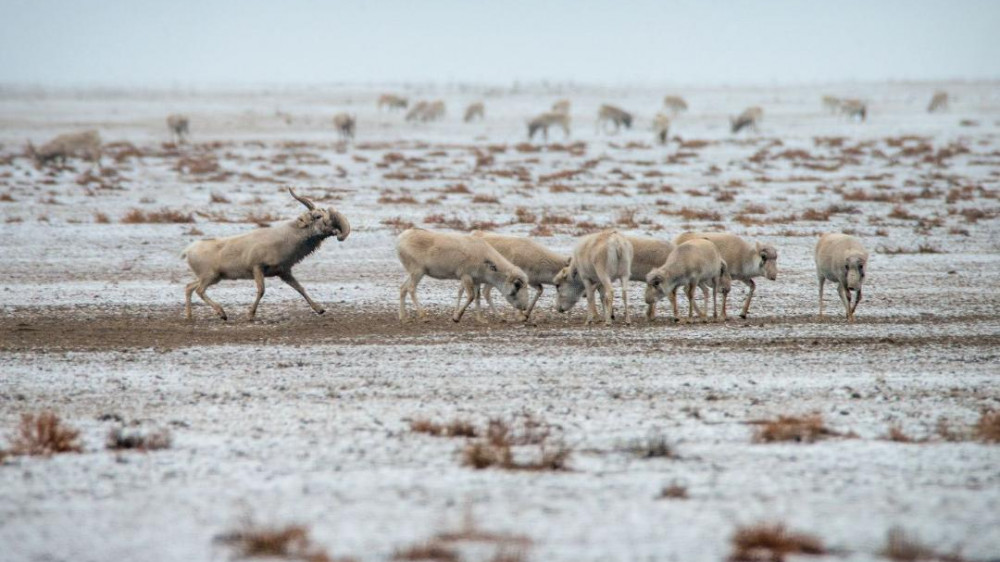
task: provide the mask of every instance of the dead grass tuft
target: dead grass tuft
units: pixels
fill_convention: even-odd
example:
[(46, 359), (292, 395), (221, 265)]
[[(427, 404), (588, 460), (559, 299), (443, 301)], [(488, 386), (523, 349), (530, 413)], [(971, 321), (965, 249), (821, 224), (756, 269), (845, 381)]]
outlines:
[(442, 214), (432, 214), (425, 217), (424, 222), (426, 224), (437, 224), (456, 230), (468, 230), (468, 227), (464, 221), (456, 217), (446, 217)]
[(657, 458), (676, 459), (679, 457), (667, 437), (662, 434), (653, 433), (643, 439), (636, 439), (627, 444), (624, 450), (628, 453), (640, 459), (650, 459)]
[(180, 211), (164, 208), (159, 211), (153, 211), (145, 212), (139, 209), (133, 208), (119, 221), (124, 224), (169, 223), (195, 223), (194, 219), (191, 213), (186, 214)]
[(531, 211), (524, 207), (518, 207), (515, 211), (515, 222), (523, 224), (532, 224), (536, 222), (537, 216)]
[(635, 218), (638, 210), (633, 208), (626, 208), (619, 211), (615, 220), (616, 224), (622, 227), (631, 229), (638, 228), (639, 224)]
[(307, 526), (295, 524), (271, 527), (255, 524), (249, 517), (244, 520), (239, 530), (217, 536), (215, 540), (233, 547), (238, 558), (278, 558), (308, 562), (349, 562), (353, 559), (343, 558), (333, 558), (322, 548), (312, 543)]
[(922, 254), (940, 254), (947, 253), (938, 248), (929, 244), (922, 244), (915, 249), (911, 248), (882, 246), (877, 248), (877, 252), (882, 254), (889, 255)]
[(500, 200), (496, 196), (488, 195), (484, 195), (480, 194), (473, 197), (472, 201), (473, 203), (494, 204), (499, 204)]
[(672, 482), (672, 483), (662, 488), (658, 497), (660, 499), (689, 499), (688, 488), (676, 482)]
[(905, 209), (900, 206), (895, 206), (892, 210), (888, 215), (888, 218), (903, 220), (918, 220), (921, 218), (917, 215), (913, 214), (909, 212)]
[(165, 428), (146, 433), (135, 430), (131, 431), (121, 427), (110, 429), (106, 442), (107, 449), (114, 450), (132, 450), (147, 451), (167, 449), (172, 446), (172, 437), (170, 432)]
[[(496, 418), (490, 420), (482, 437), (466, 446), (462, 454), (462, 464), (478, 470), (493, 467), (509, 470), (558, 471), (567, 470), (567, 463), (572, 451), (561, 439), (552, 439), (553, 428), (547, 422), (526, 414), (513, 417), (512, 421)], [(530, 458), (525, 459), (523, 454), (515, 455), (515, 447), (528, 446), (532, 446)]]
[(93, 214), (94, 222), (98, 224), (106, 224), (110, 223), (110, 219), (109, 219), (108, 215), (100, 211), (95, 211)]
[(754, 525), (738, 528), (731, 540), (734, 549), (728, 559), (731, 562), (782, 562), (787, 555), (822, 555), (826, 553), (826, 549), (818, 538), (809, 534), (789, 532), (782, 523), (759, 523)]
[(392, 560), (426, 561), (455, 562), (461, 561), (458, 551), (435, 540), (431, 540), (426, 542), (410, 546), (393, 552)]
[(799, 216), (800, 220), (813, 221), (828, 221), (830, 217), (830, 212), (817, 209), (805, 209)]
[(82, 453), (82, 447), (79, 441), (79, 431), (64, 424), (56, 413), (49, 411), (44, 411), (36, 415), (32, 414), (22, 414), (17, 430), (11, 438), (11, 446), (8, 453), (12, 455), (45, 456), (62, 453)]
[(836, 432), (827, 428), (820, 414), (811, 414), (803, 417), (789, 416), (780, 416), (775, 420), (769, 420), (761, 422), (751, 422), (760, 424), (753, 437), (753, 443), (769, 443), (789, 441), (807, 443), (812, 443), (821, 439), (838, 435)]
[(553, 214), (546, 212), (541, 219), (540, 224), (553, 225), (566, 225), (573, 224), (573, 220), (571, 217), (563, 215)]
[(409, 195), (402, 195), (398, 197), (393, 197), (390, 195), (383, 195), (376, 201), (380, 204), (418, 204), (418, 202), (413, 196)]
[(979, 440), (989, 443), (1000, 443), (1000, 411), (985, 411), (981, 416), (974, 428), (975, 433)]
[(478, 432), (475, 427), (470, 421), (458, 418), (446, 423), (435, 422), (425, 418), (418, 418), (411, 421), (410, 426), (411, 431), (418, 433), (424, 433), (435, 436), (442, 437), (478, 437)]
[(227, 204), (231, 202), (228, 198), (219, 193), (213, 192), (210, 195), (210, 203), (217, 204)]
[(381, 224), (388, 226), (397, 235), (405, 230), (413, 227), (414, 223), (405, 220), (400, 217), (396, 217), (392, 218), (382, 219)]
[(892, 425), (889, 429), (886, 439), (890, 441), (904, 443), (909, 443), (914, 442), (912, 438), (905, 434), (901, 427), (897, 425)]
[(920, 561), (937, 562), (963, 562), (963, 558), (956, 554), (950, 555), (939, 553), (922, 544), (915, 539), (909, 536), (901, 528), (891, 528), (888, 533), (885, 546), (879, 554), (884, 557), (897, 562), (916, 562)]
[(554, 233), (552, 228), (547, 225), (537, 225), (531, 230), (529, 234), (536, 237), (551, 237)]
[(446, 187), (442, 190), (443, 193), (454, 194), (467, 194), (472, 193), (466, 185), (461, 183), (456, 183), (458, 184), (453, 184)]

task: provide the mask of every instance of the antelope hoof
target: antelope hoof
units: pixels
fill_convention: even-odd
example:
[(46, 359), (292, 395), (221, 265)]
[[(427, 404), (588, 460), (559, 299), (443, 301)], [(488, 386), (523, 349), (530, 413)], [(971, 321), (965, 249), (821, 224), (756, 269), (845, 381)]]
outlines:
[(314, 309), (314, 310), (317, 315), (321, 315), (325, 313), (325, 309), (321, 308), (317, 309)]
[(747, 313), (742, 313), (738, 316), (742, 319), (747, 319), (748, 315)]

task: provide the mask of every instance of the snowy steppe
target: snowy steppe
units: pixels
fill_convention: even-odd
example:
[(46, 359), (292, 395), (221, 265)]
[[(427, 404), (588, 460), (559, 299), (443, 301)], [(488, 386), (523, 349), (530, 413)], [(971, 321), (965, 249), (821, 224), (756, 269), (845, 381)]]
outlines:
[[(817, 537), (834, 553), (814, 560), (879, 560), (889, 528), (900, 528), (935, 550), (981, 560), (1000, 558), (1000, 445), (942, 439), (938, 424), (965, 429), (1000, 403), (1000, 83), (855, 84), (739, 88), (383, 86), (159, 91), (0, 89), (0, 317), (0, 449), (7, 446), (22, 414), (50, 409), (81, 431), (84, 453), (7, 459), (0, 465), (0, 560), (227, 560), (233, 552), (213, 538), (236, 528), (247, 513), (266, 525), (303, 524), (332, 556), (375, 561), (459, 524), (468, 512), (484, 530), (528, 536), (527, 560), (724, 561), (735, 528), (777, 521)], [(640, 284), (632, 286), (633, 326), (586, 327), (581, 304), (567, 316), (555, 313), (552, 288), (543, 293), (537, 325), (449, 320), (456, 284), (425, 279), (418, 290), (433, 319), (401, 326), (395, 317), (402, 272), (394, 252), (395, 227), (406, 222), (427, 228), (475, 227), (528, 236), (568, 254), (579, 234), (603, 227), (670, 239), (687, 229), (728, 230), (778, 247), (779, 279), (759, 280), (748, 320), (735, 315), (746, 289), (736, 282), (727, 323), (677, 324), (644, 320)], [(191, 275), (178, 253), (193, 240), (236, 233), (296, 216), (303, 208), (286, 194), (287, 186), (346, 213), (354, 230), (345, 242), (328, 241), (295, 270), (302, 284), (328, 311), (316, 317), (292, 289), (271, 279), (254, 324), (244, 318), (254, 294), (252, 282), (224, 282), (208, 292), (230, 312), (225, 324), (197, 300), (194, 321), (183, 321), (183, 287)], [(410, 421), (467, 419), (482, 429), (490, 418), (524, 414), (545, 420), (572, 452), (563, 471), (476, 470), (461, 464), (465, 440), (412, 432)], [(813, 249), (819, 232), (852, 231), (872, 253), (857, 324), (846, 325), (834, 288), (827, 286), (827, 318), (818, 320)], [(38, 170), (24, 154), (25, 143), (88, 127), (99, 130), (106, 145), (102, 172), (77, 159), (58, 169)], [(811, 443), (753, 443), (758, 421), (815, 412), (840, 436)], [(446, 101), (449, 113), (443, 122), (416, 124), (374, 106), (383, 91)], [(571, 137), (526, 144), (525, 121), (564, 96), (573, 102)], [(173, 447), (148, 453), (107, 451), (104, 437), (120, 422), (144, 430), (170, 428)], [(691, 110), (674, 118), (669, 146), (656, 145), (649, 125), (667, 93), (683, 94)], [(615, 135), (594, 128), (597, 107), (607, 101), (637, 113), (636, 127)], [(822, 110), (823, 94), (859, 97), (869, 102), (869, 120), (860, 124)], [(727, 119), (751, 104), (765, 108), (759, 132), (731, 135)], [(193, 223), (138, 224), (121, 221), (133, 210), (190, 213)], [(164, 116), (177, 111), (191, 116), (191, 143), (170, 145)], [(340, 110), (358, 115), (355, 142), (341, 143), (329, 121)], [(640, 458), (631, 447), (656, 436), (670, 442), (675, 457)], [(953, 96), (949, 111), (928, 115), (925, 104), (938, 88)], [(481, 99), (487, 108), (485, 122), (462, 123), (464, 104)], [(688, 499), (659, 498), (670, 483), (687, 487)], [(915, 442), (886, 438), (897, 427)], [(466, 559), (487, 559), (473, 547)]]

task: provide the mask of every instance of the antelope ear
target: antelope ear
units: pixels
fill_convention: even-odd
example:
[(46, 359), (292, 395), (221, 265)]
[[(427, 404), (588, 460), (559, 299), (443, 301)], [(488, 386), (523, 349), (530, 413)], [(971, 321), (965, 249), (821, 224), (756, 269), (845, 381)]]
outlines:
[(486, 259), (488, 260), (484, 260), (484, 263), (487, 268), (491, 271), (495, 272), (499, 271), (495, 263), (490, 260)]

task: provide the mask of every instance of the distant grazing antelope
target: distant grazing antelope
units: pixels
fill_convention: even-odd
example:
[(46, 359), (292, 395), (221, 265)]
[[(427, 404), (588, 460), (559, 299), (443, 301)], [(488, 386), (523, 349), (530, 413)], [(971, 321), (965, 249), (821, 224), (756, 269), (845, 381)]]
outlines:
[(671, 122), (670, 117), (663, 113), (658, 113), (653, 121), (653, 129), (660, 144), (665, 144), (668, 142), (669, 130)]
[(841, 99), (835, 96), (826, 95), (822, 97), (822, 104), (824, 108), (829, 112), (833, 114), (837, 113), (840, 109), (841, 103), (842, 103)]
[(342, 140), (350, 140), (354, 138), (356, 127), (356, 117), (347, 113), (338, 113), (333, 118), (333, 123), (339, 134)]
[(560, 113), (569, 114), (571, 107), (571, 102), (567, 99), (561, 99), (554, 103), (551, 108), (552, 112)]
[(79, 132), (60, 135), (36, 149), (32, 143), (28, 141), (28, 153), (35, 161), (37, 166), (43, 166), (51, 162), (64, 164), (68, 158), (74, 156), (86, 159), (100, 167), (101, 149), (101, 140), (99, 134), (95, 129)]
[(615, 106), (604, 104), (599, 109), (597, 123), (597, 127), (606, 126), (613, 123), (615, 134), (623, 127), (627, 129), (631, 128), (633, 120), (633, 115)]
[(386, 107), (391, 111), (399, 109), (400, 110), (405, 110), (408, 105), (408, 100), (406, 98), (392, 94), (383, 94), (378, 97), (377, 106), (380, 112)]
[(664, 106), (668, 109), (675, 115), (682, 112), (686, 112), (688, 110), (688, 106), (686, 102), (681, 96), (669, 95), (664, 98)]
[(738, 116), (734, 118), (730, 118), (731, 130), (734, 134), (747, 127), (757, 133), (758, 125), (763, 116), (763, 109), (757, 106), (753, 106), (746, 109)]
[(189, 119), (187, 116), (178, 114), (172, 114), (167, 117), (166, 122), (173, 141), (179, 144), (183, 143), (185, 141), (185, 137), (189, 132)]
[(471, 122), (476, 119), (483, 120), (484, 118), (485, 110), (483, 102), (476, 102), (471, 104), (466, 108), (464, 116), (464, 122)]
[(947, 92), (943, 91), (938, 91), (934, 93), (927, 110), (930, 113), (947, 110), (949, 103), (949, 96)]
[(405, 117), (405, 121), (425, 121), (424, 116), (430, 103), (422, 100), (415, 103), (412, 108), (408, 111)]
[(445, 116), (445, 103), (441, 100), (437, 100), (432, 102), (422, 101), (417, 102), (406, 115), (406, 121), (417, 121), (424, 122), (440, 120)]
[(867, 114), (867, 104), (861, 100), (855, 99), (846, 99), (841, 101), (840, 107), (840, 111), (849, 118), (853, 119), (855, 118), (865, 122)]
[(550, 126), (558, 126), (562, 128), (565, 137), (568, 138), (570, 133), (570, 118), (568, 114), (556, 112), (548, 112), (540, 115), (528, 122), (528, 130), (529, 140), (532, 139), (536, 132), (541, 131), (546, 143), (548, 140), (548, 130)]

